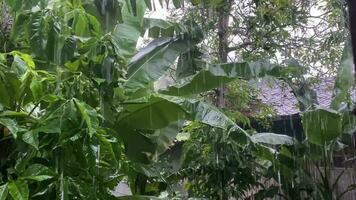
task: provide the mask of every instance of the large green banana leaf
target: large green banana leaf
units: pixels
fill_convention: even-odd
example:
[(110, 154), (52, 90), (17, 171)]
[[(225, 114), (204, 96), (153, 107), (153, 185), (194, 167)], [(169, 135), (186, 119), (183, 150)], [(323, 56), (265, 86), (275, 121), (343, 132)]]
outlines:
[(184, 96), (185, 95), (197, 94), (215, 88), (232, 81), (237, 78), (251, 79), (252, 78), (262, 77), (268, 75), (276, 76), (280, 76), (281, 67), (264, 62), (255, 62), (247, 63), (249, 62), (235, 63), (213, 64), (207, 63), (203, 61), (196, 61), (197, 66), (203, 69), (196, 74), (187, 77), (178, 81), (178, 83), (160, 92), (164, 94)]
[[(145, 163), (149, 161), (148, 157), (155, 152), (156, 146), (161, 147), (167, 146), (173, 139), (171, 125), (180, 120), (189, 120), (201, 122), (210, 126), (220, 128), (226, 131), (234, 137), (238, 143), (245, 144), (249, 137), (247, 133), (245, 132), (223, 113), (213, 106), (198, 100), (159, 94), (153, 94), (145, 102), (137, 103), (139, 102), (128, 103), (124, 106), (122, 115), (119, 118), (115, 129), (118, 130), (119, 137), (124, 141), (126, 148), (126, 153), (131, 159)], [(160, 136), (154, 134), (154, 130), (159, 131)], [(176, 131), (178, 134), (180, 126), (176, 126)], [(136, 144), (140, 142), (140, 146)]]
[(144, 48), (139, 51), (132, 59), (128, 69), (128, 79), (124, 86), (130, 91), (134, 92), (142, 88), (147, 88), (153, 82), (166, 73), (167, 69), (173, 64), (178, 56), (192, 48), (192, 47), (200, 41), (194, 38), (189, 38), (182, 36), (178, 36), (173, 38), (162, 38), (155, 40), (148, 45)]
[(337, 112), (333, 110), (329, 109), (322, 108), (318, 108), (313, 110), (307, 111), (302, 114), (302, 118), (303, 128), (306, 135), (306, 140), (314, 144), (320, 145), (324, 145), (329, 142), (338, 137), (342, 132), (342, 116)]
[(147, 102), (137, 103), (128, 103), (124, 106), (124, 110), (118, 121), (118, 124), (126, 125), (132, 127), (136, 129), (159, 129), (163, 128), (167, 126), (172, 122), (176, 121), (185, 117), (187, 115), (180, 105), (175, 102), (170, 101), (159, 96), (152, 95)]
[(294, 138), (291, 137), (286, 135), (281, 134), (269, 133), (259, 133), (251, 136), (251, 140), (254, 142), (267, 144), (276, 145), (293, 145), (295, 141), (294, 142)]
[(164, 37), (170, 37), (174, 36), (174, 34), (175, 30), (182, 26), (179, 25), (181, 24), (170, 22), (165, 20), (152, 18), (145, 18), (144, 21), (144, 32), (141, 33), (144, 34), (148, 29), (149, 35), (149, 36), (153, 38)]
[(133, 56), (136, 51), (136, 47), (137, 41), (141, 34), (143, 25), (143, 21), (146, 8), (146, 5), (144, 1), (136, 1), (136, 13), (130, 12), (129, 7), (126, 2), (122, 8), (122, 13), (123, 23), (118, 24), (114, 29), (112, 33), (112, 40), (116, 50), (120, 55), (127, 59), (129, 59)]
[(354, 64), (353, 61), (352, 50), (349, 44), (346, 44), (341, 61), (335, 83), (333, 95), (333, 99), (330, 106), (333, 109), (338, 110), (340, 106), (341, 103), (346, 100), (346, 97), (349, 96), (349, 90), (355, 82), (355, 78), (353, 74), (353, 68)]

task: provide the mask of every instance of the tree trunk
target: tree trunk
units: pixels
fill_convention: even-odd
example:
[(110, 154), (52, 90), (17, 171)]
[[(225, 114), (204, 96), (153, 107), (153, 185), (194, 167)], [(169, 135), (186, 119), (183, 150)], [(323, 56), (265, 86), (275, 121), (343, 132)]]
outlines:
[[(229, 2), (225, 4), (227, 5), (219, 9), (218, 31), (218, 35), (219, 47), (218, 45), (219, 60), (220, 62), (225, 63), (227, 62), (228, 52), (228, 32), (229, 16), (231, 4), (231, 1), (229, 0)], [(225, 99), (226, 91), (226, 87), (222, 85), (221, 85), (219, 89), (217, 91), (217, 106), (220, 108), (225, 108), (226, 106), (226, 97)]]
[[(218, 10), (219, 14), (218, 25), (218, 35), (219, 47), (218, 45), (219, 60), (222, 64), (227, 62), (228, 54), (228, 34), (229, 16), (231, 5), (231, 0), (229, 0), (225, 5)], [(227, 106), (226, 104), (226, 100), (225, 96), (227, 91), (225, 86), (221, 85), (219, 89), (217, 91), (217, 107), (221, 108), (225, 108)], [(221, 188), (220, 199), (223, 200), (227, 199), (228, 197), (224, 189), (225, 182), (224, 175), (224, 170), (221, 170), (219, 180), (221, 184), (220, 186)]]

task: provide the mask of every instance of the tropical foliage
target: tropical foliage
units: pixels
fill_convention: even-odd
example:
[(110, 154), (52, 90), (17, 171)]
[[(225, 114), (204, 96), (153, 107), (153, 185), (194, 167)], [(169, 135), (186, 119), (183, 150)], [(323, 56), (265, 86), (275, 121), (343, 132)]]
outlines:
[[(184, 193), (172, 189), (184, 179), (188, 197), (219, 199), (227, 199), (231, 197), (250, 197), (249, 190), (262, 185), (262, 180), (284, 180), (279, 185), (261, 189), (254, 197), (261, 199), (278, 195), (284, 196), (288, 199), (302, 199), (304, 190), (315, 198), (336, 198), (327, 176), (327, 164), (321, 172), (322, 182), (318, 183), (311, 179), (306, 168), (298, 168), (306, 163), (302, 156), (309, 156), (314, 164), (329, 163), (333, 150), (342, 146), (342, 138), (355, 132), (356, 118), (351, 112), (352, 105), (349, 100), (349, 90), (355, 81), (351, 75), (353, 64), (349, 48), (345, 47), (343, 58), (338, 72), (332, 107), (328, 109), (318, 107), (310, 89), (303, 85), (304, 77), (302, 67), (294, 63), (273, 64), (266, 60), (259, 60), (263, 56), (249, 57), (247, 62), (237, 62), (221, 63), (202, 58), (200, 46), (206, 37), (206, 32), (200, 24), (188, 19), (179, 23), (147, 18), (145, 12), (156, 6), (152, 1), (36, 0), (31, 1), (9, 0), (2, 3), (6, 10), (6, 17), (1, 17), (1, 22), (11, 23), (1, 30), (1, 35), (0, 72), (0, 200), (53, 199), (116, 199), (113, 192), (119, 183), (127, 182), (134, 196), (119, 198), (126, 199), (184, 198)], [(214, 106), (198, 95), (239, 79), (240, 83), (267, 76), (281, 79), (290, 85), (303, 110), (303, 124), (307, 140), (300, 142), (288, 136), (242, 129), (235, 121), (242, 121)], [(173, 163), (170, 149), (178, 140), (183, 142), (183, 163)], [(208, 1), (190, 1), (191, 6), (207, 6), (219, 10), (225, 5), (223, 1), (212, 0)], [(173, 70), (176, 81), (168, 87), (158, 87), (154, 84)], [(152, 41), (137, 51), (139, 38), (146, 34)], [(322, 154), (322, 158), (307, 153), (312, 147)], [(184, 7), (184, 1), (171, 1), (175, 7)], [(289, 184), (298, 179), (296, 187)]]

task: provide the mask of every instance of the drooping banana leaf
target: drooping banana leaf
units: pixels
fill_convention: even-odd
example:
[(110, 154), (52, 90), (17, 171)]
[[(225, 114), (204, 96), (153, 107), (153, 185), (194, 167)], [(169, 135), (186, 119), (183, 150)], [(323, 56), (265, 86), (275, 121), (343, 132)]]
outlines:
[(129, 6), (126, 2), (122, 8), (122, 15), (123, 23), (118, 24), (114, 29), (112, 33), (112, 41), (114, 45), (116, 52), (126, 59), (129, 59), (135, 54), (137, 41), (141, 34), (143, 25), (144, 14), (146, 9), (146, 5), (144, 1), (137, 1), (136, 6), (136, 15), (130, 11)]
[(291, 137), (286, 135), (281, 134), (269, 133), (259, 133), (251, 136), (251, 140), (258, 143), (261, 143), (275, 145), (293, 145), (294, 143), (294, 138)]
[(144, 28), (142, 34), (142, 35), (147, 31), (149, 32), (149, 36), (153, 38), (164, 37), (173, 37), (175, 29), (179, 27), (179, 24), (175, 23), (160, 19), (150, 18), (145, 18), (144, 21)]
[(175, 61), (179, 55), (188, 51), (196, 44), (200, 41), (200, 38), (188, 37), (186, 34), (171, 38), (162, 38), (155, 40), (148, 45), (144, 48), (139, 51), (132, 59), (128, 69), (128, 79), (124, 86), (131, 92), (134, 92), (142, 88), (146, 88), (160, 77), (165, 74), (168, 69)]
[[(162, 138), (171, 140), (175, 138), (168, 136), (171, 135), (171, 131), (167, 131), (167, 128), (173, 123), (183, 119), (196, 121), (215, 127), (223, 129), (235, 139), (237, 143), (243, 145), (248, 141), (249, 136), (226, 115), (213, 106), (198, 100), (158, 94), (154, 94), (145, 102), (136, 102), (128, 103), (124, 106), (122, 115), (118, 119), (115, 129), (118, 130), (119, 137), (124, 141), (126, 148), (126, 152), (129, 157), (134, 160), (146, 163), (150, 160), (148, 157), (154, 153), (157, 146), (164, 146), (170, 142), (166, 140), (156, 140)], [(166, 136), (159, 136), (158, 133), (154, 136), (154, 131), (158, 131)], [(138, 138), (142, 141), (147, 141), (137, 146)]]
[(119, 200), (165, 200), (165, 198), (160, 198), (152, 196), (138, 195), (133, 195), (131, 196), (126, 196), (118, 197)]
[(156, 152), (159, 154), (161, 154), (165, 152), (172, 144), (177, 135), (182, 128), (183, 128), (184, 122), (183, 120), (179, 120), (179, 121), (174, 122), (165, 127), (166, 128), (155, 130), (155, 132), (153, 134), (149, 135), (149, 137), (156, 145)]
[(127, 103), (124, 107), (123, 113), (118, 120), (118, 124), (126, 125), (132, 127), (136, 129), (159, 129), (163, 128), (167, 126), (172, 122), (176, 121), (185, 117), (186, 115), (185, 111), (181, 107), (180, 105), (175, 102), (166, 99), (159, 96), (152, 95), (147, 102), (137, 103)]
[(350, 95), (349, 90), (355, 82), (355, 78), (353, 74), (353, 65), (354, 67), (352, 51), (350, 44), (346, 44), (344, 50), (336, 79), (333, 94), (333, 99), (330, 106), (333, 109), (337, 110), (340, 108), (340, 104)]
[(248, 63), (246, 62), (238, 63), (210, 64), (203, 61), (196, 61), (197, 66), (203, 69), (195, 74), (186, 78), (179, 80), (177, 84), (169, 87), (165, 90), (159, 91), (164, 94), (183, 96), (186, 95), (197, 94), (215, 88), (232, 81), (237, 78), (251, 79), (261, 77), (268, 75), (275, 76), (280, 76), (282, 68), (278, 66), (267, 63), (261, 62), (254, 62)]
[[(180, 106), (161, 97), (152, 95), (142, 102), (127, 102), (124, 107), (121, 115), (120, 115), (115, 127), (120, 137), (123, 141), (125, 145), (126, 155), (131, 159), (137, 162), (149, 163), (156, 150), (157, 147), (165, 146), (169, 142), (165, 141), (160, 142), (160, 138), (172, 138), (169, 136), (171, 132), (163, 130), (165, 129), (175, 122), (186, 117), (186, 113)], [(155, 136), (154, 131), (158, 131), (159, 133), (156, 132), (156, 137), (149, 138), (149, 136)]]
[(310, 111), (303, 112), (302, 117), (302, 122), (304, 131), (306, 135), (306, 140), (314, 144), (320, 145), (324, 145), (328, 142), (338, 137), (342, 132), (342, 116), (337, 112), (333, 110), (324, 108), (318, 108)]
[(202, 69), (198, 68), (200, 67), (195, 60), (197, 59), (201, 59), (202, 54), (197, 47), (196, 47), (181, 55), (178, 60), (176, 71), (175, 70), (176, 79), (182, 79), (189, 76), (193, 75)]

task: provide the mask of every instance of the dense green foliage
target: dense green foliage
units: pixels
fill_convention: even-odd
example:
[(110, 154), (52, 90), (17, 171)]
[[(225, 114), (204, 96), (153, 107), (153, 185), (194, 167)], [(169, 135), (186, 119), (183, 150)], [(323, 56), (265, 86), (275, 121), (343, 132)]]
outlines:
[[(267, 58), (257, 51), (272, 43), (260, 41), (259, 32), (252, 32), (251, 38), (258, 48), (246, 55), (247, 62), (220, 63), (212, 59), (202, 60), (201, 45), (207, 37), (204, 25), (188, 20), (178, 23), (144, 17), (146, 11), (155, 7), (151, 1), (119, 0), (106, 2), (90, 0), (34, 0), (30, 1), (6, 0), (7, 19), (13, 19), (9, 35), (1, 34), (0, 43), (0, 200), (53, 199), (116, 199), (112, 192), (120, 182), (128, 182), (134, 197), (120, 197), (126, 199), (185, 198), (183, 194), (171, 188), (185, 179), (189, 197), (217, 199), (226, 199), (230, 197), (249, 197), (248, 190), (263, 186), (263, 179), (279, 181), (284, 184), (262, 189), (254, 195), (258, 199), (280, 195), (290, 199), (302, 199), (305, 193), (315, 199), (337, 198), (327, 176), (327, 169), (331, 168), (332, 153), (355, 132), (356, 118), (351, 112), (352, 105), (347, 91), (353, 86), (352, 65), (350, 50), (346, 46), (337, 77), (332, 107), (328, 109), (318, 107), (311, 89), (304, 85), (304, 68), (292, 62), (273, 64), (259, 58)], [(241, 94), (247, 90), (234, 90), (233, 83), (248, 84), (248, 80), (267, 76), (281, 79), (290, 85), (300, 104), (306, 139), (302, 143), (288, 136), (269, 133), (256, 133), (252, 130), (244, 130), (235, 122), (248, 121), (245, 117), (232, 117), (232, 112), (225, 112), (200, 98), (199, 94), (208, 92), (224, 84), (231, 83), (230, 90)], [(269, 33), (278, 26), (299, 23), (299, 18), (277, 18), (271, 21), (265, 19), (274, 15), (273, 9), (262, 18), (251, 19), (255, 25), (268, 27), (267, 32), (282, 40), (286, 31)], [(319, 171), (323, 178), (321, 183), (312, 179), (305, 165), (305, 155), (317, 166), (324, 162), (325, 171)], [(175, 139), (185, 142), (183, 146), (183, 163), (176, 164), (169, 155)], [(157, 90), (154, 83), (173, 69), (177, 80), (168, 88)], [(224, 1), (212, 0), (208, 1), (189, 1), (193, 7), (206, 6), (212, 9), (222, 9)], [(139, 39), (147, 32), (152, 41), (138, 51), (136, 47)], [(282, 1), (289, 5), (280, 4), (287, 16), (297, 8), (290, 5), (290, 1)], [(238, 110), (250, 102), (249, 94), (245, 94), (247, 100), (234, 108)], [(258, 12), (262, 12), (269, 5), (256, 1), (259, 7)], [(183, 1), (177, 0), (172, 3), (177, 7), (183, 6)], [(320, 156), (311, 154), (321, 152)]]

